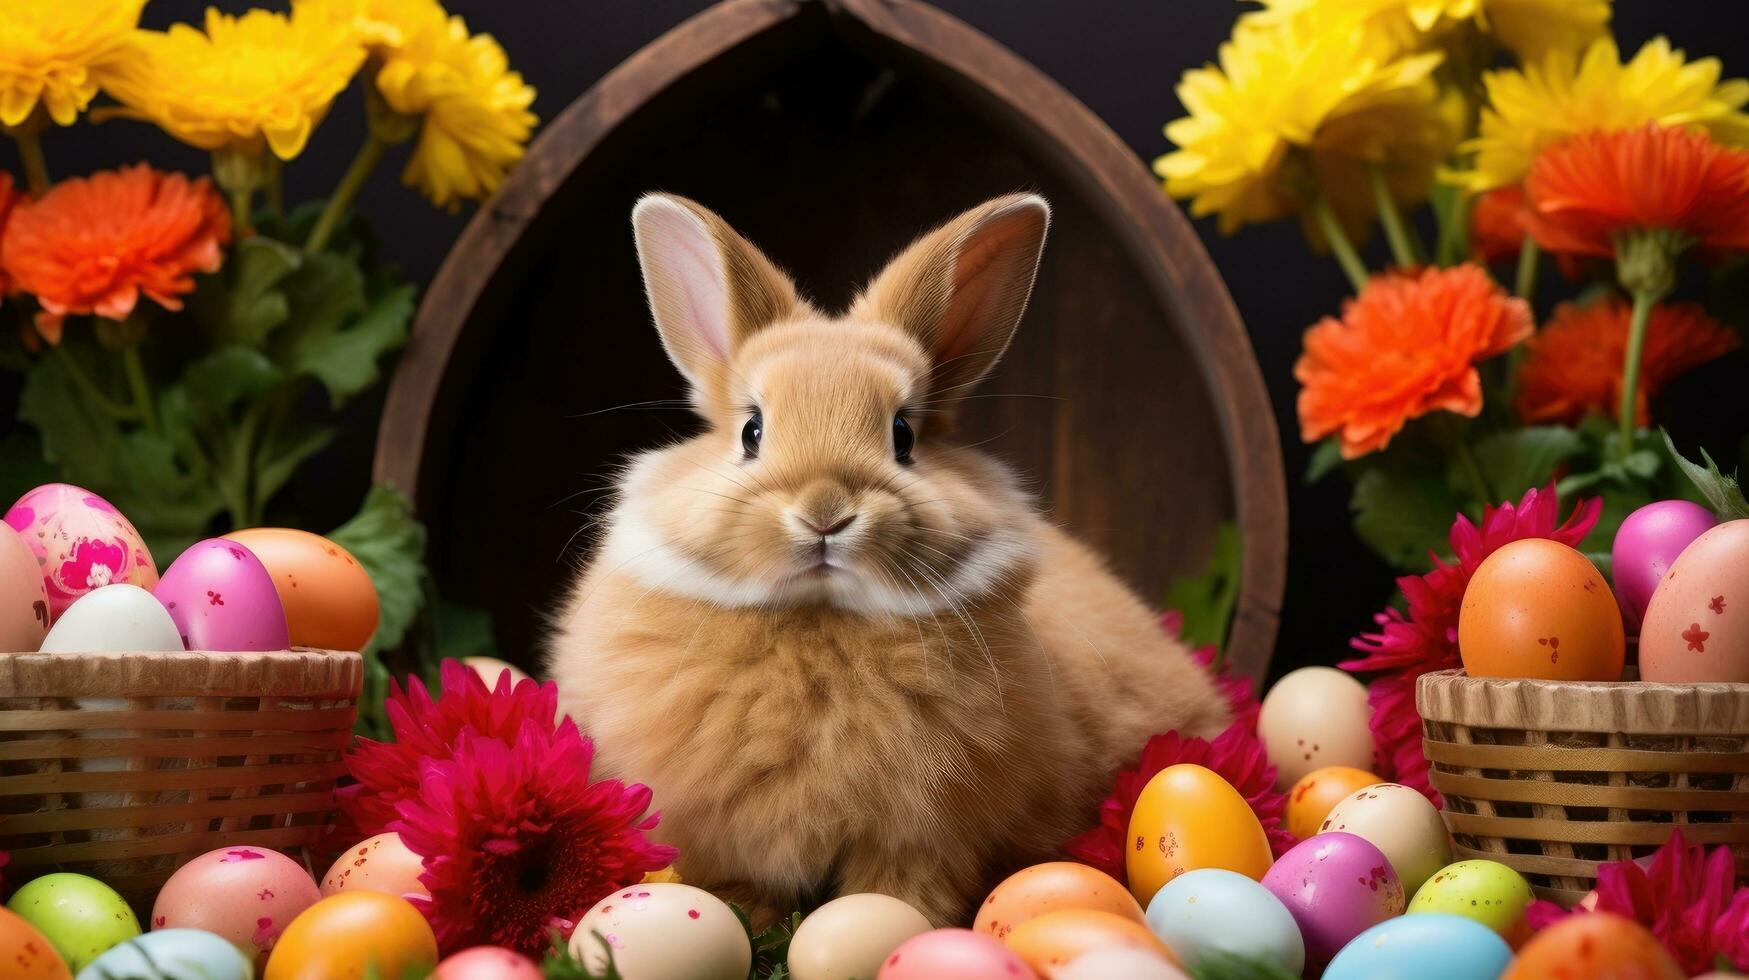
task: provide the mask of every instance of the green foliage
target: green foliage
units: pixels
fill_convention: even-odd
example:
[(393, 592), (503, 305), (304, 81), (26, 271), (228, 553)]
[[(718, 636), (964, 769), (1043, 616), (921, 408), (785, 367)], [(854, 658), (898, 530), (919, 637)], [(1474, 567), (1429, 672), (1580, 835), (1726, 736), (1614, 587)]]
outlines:
[(1420, 569), (1426, 567), (1428, 552), (1444, 553), (1454, 515), (1461, 507), (1460, 501), (1439, 471), (1421, 471), (1409, 466), (1376, 466), (1366, 469), (1355, 482), (1350, 502), (1356, 534), (1376, 553), (1398, 569)]
[(792, 912), (764, 930), (755, 933), (748, 915), (737, 905), (729, 902), (729, 906), (747, 934), (752, 952), (752, 958), (747, 980), (788, 980), (787, 954), (790, 943), (804, 918), (801, 912)]
[(1547, 485), (1560, 465), (1580, 454), (1585, 449), (1585, 437), (1579, 432), (1565, 427), (1538, 426), (1504, 430), (1482, 437), (1474, 446), (1474, 459), (1488, 486), (1503, 500), (1515, 498), (1530, 488)]
[(1231, 953), (1216, 951), (1204, 956), (1188, 973), (1195, 980), (1295, 980), (1295, 975), (1275, 964), (1261, 960), (1245, 958)]
[(1190, 646), (1214, 645), (1223, 649), (1235, 610), (1239, 591), (1242, 544), (1238, 529), (1232, 522), (1223, 522), (1217, 527), (1213, 552), (1203, 571), (1195, 575), (1177, 577), (1168, 587), (1165, 608), (1177, 610), (1183, 614), (1183, 640)]
[(616, 965), (611, 945), (598, 933), (592, 934), (592, 938), (601, 945), (606, 957), (606, 963), (601, 973), (592, 972), (582, 960), (571, 954), (562, 936), (555, 929), (552, 945), (541, 966), (545, 980), (624, 980)]
[(1699, 449), (1703, 464), (1697, 464), (1682, 456), (1676, 449), (1667, 432), (1659, 431), (1670, 457), (1683, 475), (1695, 488), (1721, 520), (1733, 520), (1749, 518), (1749, 504), (1735, 475), (1725, 475), (1704, 448)]

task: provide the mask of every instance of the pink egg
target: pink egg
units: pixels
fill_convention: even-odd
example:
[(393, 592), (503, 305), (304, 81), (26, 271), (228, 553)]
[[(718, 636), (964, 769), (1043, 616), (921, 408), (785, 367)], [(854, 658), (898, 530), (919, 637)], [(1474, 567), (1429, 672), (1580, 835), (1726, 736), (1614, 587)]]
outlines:
[(947, 928), (923, 933), (908, 940), (896, 948), (884, 961), (877, 975), (878, 980), (1037, 980), (1037, 975), (1026, 962), (999, 941), (967, 929)]
[(192, 928), (208, 931), (229, 941), (261, 966), (283, 931), (295, 917), (322, 898), (315, 882), (300, 864), (278, 851), (252, 846), (238, 846), (210, 851), (182, 865), (161, 888), (152, 910), (151, 929)]
[(1308, 966), (1327, 964), (1350, 940), (1372, 926), (1405, 912), (1405, 895), (1395, 870), (1377, 846), (1354, 834), (1328, 831), (1301, 842), (1277, 860), (1261, 881), (1264, 886), (1286, 905), (1302, 932)]
[(168, 567), (153, 592), (168, 610), (188, 649), (216, 651), (271, 651), (287, 649), (290, 643), (287, 621), (271, 575), (255, 555), (239, 542), (214, 538), (192, 545)]
[(1611, 550), (1612, 578), (1626, 627), (1630, 633), (1637, 633), (1648, 605), (1661, 579), (1680, 553), (1700, 535), (1718, 523), (1713, 513), (1701, 505), (1685, 500), (1666, 500), (1644, 505), (1627, 516), (1615, 534)]
[(543, 972), (535, 962), (516, 952), (498, 946), (476, 946), (456, 953), (440, 961), (430, 980), (542, 980)]
[(45, 582), (36, 559), (27, 543), (9, 524), (0, 523), (0, 652), (30, 652), (38, 650), (50, 624), (50, 605), (45, 589)]
[(1643, 680), (1658, 683), (1749, 682), (1749, 518), (1722, 523), (1700, 534), (1672, 563), (1646, 609), (1639, 639), (1640, 672)]
[(429, 892), (419, 879), (423, 871), (422, 858), (405, 846), (397, 832), (387, 832), (368, 839), (350, 848), (338, 857), (322, 880), (321, 893), (323, 898), (347, 890), (376, 891), (403, 897), (412, 896), (429, 897)]
[(91, 492), (69, 484), (43, 484), (25, 494), (5, 513), (5, 522), (23, 538), (33, 554), (43, 577), (52, 620), (81, 595), (105, 585), (127, 583), (150, 590), (158, 580), (157, 568), (140, 534), (112, 504)]

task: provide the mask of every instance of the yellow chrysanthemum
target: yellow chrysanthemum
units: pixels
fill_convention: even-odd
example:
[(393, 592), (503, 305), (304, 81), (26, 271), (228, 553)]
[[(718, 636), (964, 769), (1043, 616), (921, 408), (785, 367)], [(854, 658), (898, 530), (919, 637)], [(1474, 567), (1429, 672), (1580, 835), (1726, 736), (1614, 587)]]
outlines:
[(102, 75), (130, 54), (129, 41), (146, 0), (0, 0), (0, 124), (14, 127), (24, 122), (40, 103), (56, 123), (70, 126), (96, 95)]
[(1262, 0), (1266, 8), (1256, 15), (1262, 19), (1296, 19), (1317, 29), (1331, 29), (1346, 23), (1358, 22), (1368, 29), (1381, 32), (1406, 49), (1422, 49), (1440, 42), (1455, 28), (1471, 23), (1526, 59), (1535, 59), (1556, 48), (1579, 49), (1604, 33), (1611, 16), (1610, 0)]
[(1477, 152), (1472, 169), (1454, 178), (1476, 193), (1516, 183), (1524, 177), (1537, 153), (1551, 143), (1580, 132), (1634, 129), (1653, 122), (1666, 126), (1699, 126), (1728, 146), (1749, 146), (1749, 116), (1741, 110), (1749, 100), (1749, 81), (1736, 79), (1720, 82), (1721, 64), (1713, 57), (1690, 62), (1662, 36), (1647, 42), (1629, 62), (1623, 64), (1614, 40), (1606, 37), (1593, 43), (1581, 56), (1559, 49), (1523, 69), (1488, 72), (1484, 77), (1489, 104), (1482, 112), (1478, 137), (1468, 145)]
[(151, 121), (185, 143), (208, 150), (235, 148), (254, 153), (263, 141), (280, 160), (296, 158), (335, 97), (344, 90), (366, 55), (355, 33), (335, 28), (334, 23), (295, 11), (289, 16), (254, 8), (237, 17), (208, 8), (204, 32), (186, 23), (174, 25), (167, 32), (137, 31), (135, 42), (141, 53), (104, 86), (136, 115)]

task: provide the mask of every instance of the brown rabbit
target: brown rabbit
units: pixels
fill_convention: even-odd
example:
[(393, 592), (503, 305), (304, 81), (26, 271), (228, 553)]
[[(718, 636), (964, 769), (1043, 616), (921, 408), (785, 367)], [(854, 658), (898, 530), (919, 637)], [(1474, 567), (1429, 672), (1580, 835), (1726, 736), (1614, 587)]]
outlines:
[(1028, 301), (1051, 213), (1042, 197), (1016, 194), (986, 202), (920, 238), (889, 264), (843, 316), (826, 315), (801, 298), (789, 279), (714, 213), (682, 197), (646, 195), (632, 212), (637, 249), (656, 326), (709, 429), (697, 437), (634, 456), (622, 475), (601, 543), (555, 622), (548, 667), (566, 709), (596, 741), (600, 774), (647, 782), (663, 815), (657, 836), (680, 847), (684, 879), (762, 910), (787, 910), (811, 898), (876, 891), (909, 901), (939, 925), (962, 920), (993, 878), (1053, 854), (1070, 835), (1094, 823), (1099, 792), (1155, 731), (1213, 734), (1229, 717), (1209, 678), (1095, 554), (1046, 521), (1006, 466), (952, 440), (953, 404), (1005, 350)]

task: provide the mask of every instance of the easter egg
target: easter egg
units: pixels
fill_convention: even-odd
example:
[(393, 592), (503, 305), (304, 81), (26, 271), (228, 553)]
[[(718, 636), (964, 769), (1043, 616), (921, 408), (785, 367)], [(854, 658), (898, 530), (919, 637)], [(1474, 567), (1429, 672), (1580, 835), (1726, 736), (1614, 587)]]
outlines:
[(1271, 852), (1264, 829), (1242, 795), (1211, 769), (1192, 764), (1177, 764), (1158, 772), (1144, 787), (1132, 812), (1126, 849), (1126, 866), (1131, 892), (1139, 902), (1146, 903), (1167, 882), (1186, 871), (1206, 867), (1225, 868), (1259, 880), (1271, 865)]
[(1539, 931), (1520, 949), (1517, 957), (1501, 976), (1501, 980), (1543, 980), (1554, 977), (1583, 977), (1587, 980), (1679, 980), (1687, 975), (1649, 930), (1635, 921), (1610, 913), (1592, 912), (1572, 915)]
[(1180, 963), (1195, 969), (1212, 955), (1227, 954), (1273, 965), (1297, 976), (1305, 965), (1305, 949), (1297, 923), (1287, 908), (1267, 887), (1243, 875), (1222, 869), (1207, 868), (1184, 873), (1162, 887), (1150, 903), (1146, 914), (1149, 927), (1171, 948)]
[(1407, 914), (1447, 913), (1472, 919), (1486, 926), (1515, 947), (1529, 935), (1525, 912), (1535, 897), (1529, 884), (1521, 874), (1503, 864), (1486, 860), (1467, 860), (1448, 865), (1437, 872), (1416, 891), (1407, 908)]
[(608, 961), (606, 950), (609, 946), (619, 972), (630, 980), (645, 977), (672, 980), (744, 980), (751, 964), (751, 949), (745, 930), (728, 906), (707, 892), (689, 885), (653, 883), (629, 886), (602, 899), (579, 920), (569, 940), (569, 951), (595, 973), (604, 972)]
[(1341, 831), (1367, 839), (1387, 857), (1406, 895), (1412, 895), (1440, 869), (1451, 863), (1451, 841), (1443, 819), (1428, 798), (1413, 789), (1396, 783), (1379, 783), (1351, 794), (1333, 808), (1320, 828), (1320, 832)]
[(130, 584), (113, 584), (96, 589), (78, 598), (56, 620), (40, 648), (44, 653), (63, 653), (113, 651), (180, 651), (184, 649), (178, 628), (165, 608), (150, 592)]
[(1377, 923), (1404, 913), (1405, 897), (1399, 878), (1380, 849), (1360, 837), (1345, 833), (1324, 833), (1299, 843), (1282, 856), (1264, 877), (1261, 884), (1285, 906), (1299, 927), (1308, 964), (1324, 964), (1354, 937)]
[(224, 938), (259, 965), (276, 946), (291, 922), (320, 899), (319, 889), (300, 863), (277, 851), (252, 845), (214, 849), (184, 863), (166, 882), (157, 895), (151, 915), (152, 929), (189, 928), (204, 930)]
[(50, 606), (45, 587), (44, 576), (34, 554), (21, 536), (8, 524), (0, 521), (0, 652), (29, 652), (37, 650), (50, 626)]
[(1140, 923), (1144, 921), (1143, 910), (1123, 884), (1099, 870), (1074, 862), (1050, 862), (1023, 869), (1006, 879), (991, 892), (980, 907), (973, 925), (975, 931), (1003, 939), (1019, 924), (1044, 913), (1071, 908), (1095, 909), (1119, 915)]
[(362, 980), (371, 969), (380, 978), (420, 975), (439, 961), (436, 939), (424, 916), (403, 898), (370, 891), (348, 891), (319, 900), (299, 914), (281, 934), (263, 974), (264, 980)]
[(1083, 953), (1055, 972), (1053, 980), (1112, 980), (1119, 977), (1125, 980), (1189, 980), (1185, 973), (1166, 959), (1146, 951), (1122, 947), (1106, 947)]
[(20, 980), (71, 980), (72, 975), (61, 955), (47, 938), (27, 920), (9, 909), (0, 906), (0, 963), (6, 966), (7, 976)]
[[(1500, 937), (1472, 919), (1440, 913), (1392, 918), (1361, 933), (1340, 951), (1322, 975), (1325, 980), (1496, 980), (1512, 958), (1512, 952)], [(1538, 974), (1541, 978), (1565, 974)]]
[(1038, 980), (1038, 975), (1016, 954), (999, 941), (966, 929), (950, 928), (930, 931), (909, 939), (892, 952), (883, 963), (877, 975), (877, 980)]
[(1284, 791), (1310, 772), (1330, 765), (1366, 769), (1374, 764), (1374, 747), (1369, 723), (1370, 715), (1365, 687), (1347, 673), (1330, 667), (1305, 667), (1283, 676), (1267, 693), (1260, 710), (1257, 727), (1271, 763), (1277, 768), (1277, 788)]
[(1346, 766), (1329, 766), (1308, 773), (1292, 786), (1287, 795), (1285, 821), (1288, 832), (1297, 839), (1309, 838), (1317, 833), (1330, 810), (1345, 797), (1363, 788), (1383, 781), (1376, 775), (1365, 770)]
[(338, 857), (323, 878), (320, 888), (321, 897), (325, 897), (347, 890), (368, 890), (400, 896), (428, 896), (429, 892), (419, 880), (424, 871), (422, 858), (405, 846), (398, 832), (387, 832), (370, 838), (350, 848)]
[(111, 947), (78, 974), (77, 980), (112, 980), (123, 977), (133, 980), (253, 980), (254, 969), (248, 958), (232, 944), (214, 934), (194, 929), (168, 929), (146, 933)]
[(59, 483), (40, 486), (24, 494), (5, 514), (5, 520), (24, 540), (38, 562), (53, 620), (76, 599), (93, 589), (114, 583), (127, 583), (151, 590), (158, 580), (156, 565), (140, 534), (113, 505), (94, 493), (72, 485)]
[(906, 940), (931, 930), (931, 924), (920, 912), (900, 899), (880, 894), (866, 893), (842, 896), (818, 908), (805, 919), (790, 940), (787, 962), (792, 980), (850, 980), (872, 978), (889, 955)]
[(1749, 682), (1749, 519), (1726, 522), (1701, 534), (1676, 558), (1649, 602), (1640, 632), (1639, 651), (1641, 679), (1654, 682)]
[(153, 593), (167, 608), (189, 649), (216, 651), (276, 651), (290, 647), (285, 615), (271, 576), (262, 564), (244, 545), (216, 537), (195, 544), (185, 551), (166, 570)]
[(1146, 927), (1128, 918), (1107, 912), (1085, 909), (1065, 909), (1043, 914), (1017, 925), (1004, 941), (1008, 948), (1022, 958), (1041, 977), (1052, 980), (1058, 971), (1084, 953), (1098, 949), (1117, 947), (1136, 949), (1175, 961), (1170, 949)]
[(1641, 506), (1625, 518), (1614, 536), (1611, 551), (1611, 579), (1629, 633), (1638, 631), (1648, 604), (1663, 576), (1683, 550), (1700, 535), (1718, 523), (1713, 513), (1705, 507), (1687, 500), (1664, 500)]
[(498, 946), (478, 946), (453, 953), (439, 963), (429, 980), (543, 980), (544, 975), (539, 964), (517, 952)]
[(489, 688), (495, 690), (505, 671), (509, 672), (509, 684), (513, 687), (525, 680), (530, 679), (530, 675), (511, 664), (500, 659), (482, 656), (462, 658), (462, 663), (474, 671)]
[(1529, 538), (1504, 544), (1479, 565), (1465, 590), (1460, 608), (1458, 635), (1461, 660), (1470, 676), (1582, 681), (1618, 681), (1624, 665), (1625, 639), (1620, 611), (1612, 592), (1594, 565), (1575, 549), (1549, 539)]
[(137, 918), (125, 900), (110, 887), (91, 877), (72, 873), (54, 873), (32, 880), (18, 889), (7, 903), (8, 908), (23, 918), (50, 942), (69, 968), (78, 972), (112, 946), (137, 936), (141, 931)]
[(292, 646), (354, 651), (362, 649), (374, 635), (379, 619), (379, 595), (368, 573), (350, 552), (320, 535), (288, 528), (256, 528), (230, 532), (223, 537), (243, 544), (268, 570), (284, 611)]

